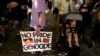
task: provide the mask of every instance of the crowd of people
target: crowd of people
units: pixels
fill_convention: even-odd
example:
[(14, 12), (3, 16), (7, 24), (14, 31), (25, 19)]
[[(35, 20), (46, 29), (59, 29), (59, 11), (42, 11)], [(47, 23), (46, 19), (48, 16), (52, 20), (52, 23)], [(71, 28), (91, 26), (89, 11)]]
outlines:
[[(71, 49), (72, 45), (72, 35), (71, 37), (72, 32), (70, 26), (71, 28), (70, 24), (74, 24), (72, 26), (72, 28), (74, 28), (76, 23), (78, 23), (74, 20), (68, 20), (66, 24), (66, 31), (65, 29), (63, 30), (63, 25), (62, 25), (64, 21), (63, 21), (66, 15), (66, 14), (74, 12), (80, 13), (82, 16), (82, 21), (80, 27), (81, 25), (80, 29), (75, 29), (73, 29), (77, 31), (77, 33), (73, 32), (75, 33), (74, 35), (74, 39), (76, 43), (74, 44), (79, 47), (80, 45), (78, 40), (79, 40), (80, 37), (82, 39), (83, 38), (87, 39), (86, 38), (85, 34), (87, 33), (86, 30), (88, 28), (94, 27), (91, 29), (93, 29), (92, 34), (91, 32), (90, 39), (92, 40), (91, 44), (90, 42), (88, 48), (89, 46), (89, 48), (95, 45), (96, 47), (100, 47), (99, 40), (100, 42), (100, 34), (99, 36), (100, 32), (100, 25), (99, 27), (100, 23), (99, 21), (100, 19), (99, 15), (100, 16), (99, 12), (100, 10), (99, 4), (100, 6), (100, 1), (98, 0), (48, 0), (48, 8), (50, 11), (51, 12), (52, 10), (54, 21), (54, 25), (57, 26), (57, 20), (58, 22), (60, 30), (59, 28), (58, 32), (59, 30), (58, 36), (60, 36), (60, 37), (61, 38), (57, 38), (58, 44), (58, 45), (61, 44), (61, 45), (63, 44), (59, 42), (61, 41), (61, 42), (65, 40), (61, 40), (61, 39), (64, 34), (63, 33), (63, 31), (66, 32), (65, 34), (66, 36), (64, 37), (67, 37), (68, 44), (68, 48), (69, 46)], [(80, 24), (79, 22), (78, 26)], [(63, 35), (62, 36), (61, 36), (59, 35)], [(77, 28), (77, 26), (75, 27)], [(78, 33), (78, 37), (77, 35)], [(68, 23), (69, 22), (71, 23)], [(95, 26), (92, 26), (93, 25)]]
[(24, 19), (26, 18), (28, 14), (27, 13), (31, 14), (30, 15), (29, 17), (31, 18), (30, 21), (30, 27), (29, 25), (30, 29), (31, 30), (36, 32), (36, 34), (40, 32), (41, 29), (42, 31), (45, 25), (45, 0), (0, 0), (0, 7), (1, 5), (0, 14), (0, 46), (2, 46), (2, 41), (3, 43), (4, 38), (6, 38), (6, 32), (7, 32), (2, 21), (5, 19), (3, 18), (7, 18), (8, 21), (13, 21), (13, 25), (12, 23), (13, 27), (14, 31), (15, 30), (16, 35), (15, 36), (18, 41), (21, 41), (20, 33), (23, 23)]
[[(3, 22), (2, 18), (7, 18), (8, 20), (12, 20), (13, 22), (13, 27), (16, 33), (16, 39), (19, 41), (21, 41), (20, 34), (21, 28), (23, 24), (24, 19), (28, 16), (30, 18), (29, 21), (30, 19), (29, 26), (31, 31), (35, 31), (37, 35), (37, 33), (41, 32), (39, 31), (43, 31), (45, 26), (47, 22), (45, 22), (46, 15), (45, 17), (46, 11), (45, 13), (46, 9), (46, 6), (51, 13), (52, 11), (54, 22), (54, 26), (57, 26), (58, 23), (59, 27), (60, 30), (57, 31), (59, 31), (58, 35), (63, 33), (62, 32), (62, 31), (66, 31), (66, 34), (68, 38), (67, 38), (69, 43), (68, 46), (71, 47), (72, 47), (71, 42), (71, 37), (73, 37), (69, 34), (73, 34), (71, 32), (71, 29), (67, 30), (64, 30), (63, 27), (63, 18), (65, 15), (66, 14), (73, 12), (79, 13), (81, 14), (83, 19), (82, 18), (81, 26), (79, 30), (77, 30), (78, 36), (75, 32), (75, 37), (76, 45), (79, 46), (80, 46), (78, 42), (79, 35), (78, 37), (79, 34), (81, 39), (82, 38), (83, 38), (86, 32), (85, 31), (88, 26), (88, 29), (91, 25), (93, 21), (94, 18), (96, 21), (93, 28), (92, 36), (89, 37), (92, 39), (92, 44), (91, 42), (92, 46), (94, 43), (98, 46), (100, 47), (99, 45), (100, 41), (100, 6), (99, 8), (100, 4), (100, 1), (98, 0), (0, 0), (0, 8), (1, 6), (0, 11), (0, 46), (2, 46), (2, 42), (6, 37), (6, 32)], [(69, 22), (73, 24), (71, 25), (72, 27), (76, 27), (76, 20), (69, 20), (71, 21)], [(66, 27), (69, 27), (68, 23), (67, 25), (66, 23)], [(71, 22), (75, 22), (73, 23)], [(68, 32), (69, 30), (70, 32)]]

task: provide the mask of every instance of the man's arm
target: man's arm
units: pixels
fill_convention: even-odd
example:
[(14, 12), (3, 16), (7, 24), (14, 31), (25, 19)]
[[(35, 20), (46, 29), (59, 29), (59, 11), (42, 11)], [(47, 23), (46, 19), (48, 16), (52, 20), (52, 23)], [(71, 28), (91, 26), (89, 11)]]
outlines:
[(43, 12), (39, 12), (39, 21), (38, 25), (42, 26), (40, 25), (43, 24), (44, 19), (45, 15), (45, 13)]

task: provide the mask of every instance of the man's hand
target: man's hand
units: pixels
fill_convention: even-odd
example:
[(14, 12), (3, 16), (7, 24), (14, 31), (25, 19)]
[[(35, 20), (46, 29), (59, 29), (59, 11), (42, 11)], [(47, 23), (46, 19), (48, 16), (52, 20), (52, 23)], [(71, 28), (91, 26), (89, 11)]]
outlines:
[(39, 24), (35, 30), (35, 34), (36, 34), (40, 33), (41, 27)]
[(28, 8), (27, 14), (31, 13), (32, 12), (32, 8)]

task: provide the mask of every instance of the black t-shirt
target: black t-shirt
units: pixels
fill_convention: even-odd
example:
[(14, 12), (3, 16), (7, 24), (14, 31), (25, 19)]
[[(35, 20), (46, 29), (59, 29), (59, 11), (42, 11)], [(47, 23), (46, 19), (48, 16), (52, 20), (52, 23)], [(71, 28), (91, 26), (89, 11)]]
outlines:
[(92, 18), (91, 20), (92, 17), (91, 12), (93, 9), (94, 8), (90, 6), (92, 5), (87, 5), (89, 6), (85, 7), (82, 5), (79, 9), (79, 11), (81, 14), (83, 18), (82, 22), (85, 22), (83, 23), (87, 25), (91, 24)]

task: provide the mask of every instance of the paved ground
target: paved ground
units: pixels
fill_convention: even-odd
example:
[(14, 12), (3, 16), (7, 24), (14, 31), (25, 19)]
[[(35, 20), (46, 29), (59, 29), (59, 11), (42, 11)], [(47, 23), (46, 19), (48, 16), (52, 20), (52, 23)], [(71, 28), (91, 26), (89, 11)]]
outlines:
[[(7, 31), (8, 34), (10, 34), (6, 37), (8, 37), (8, 40), (4, 42), (2, 47), (0, 49), (2, 52), (0, 55), (1, 56), (37, 56), (31, 53), (27, 53), (22, 51), (22, 44), (17, 42), (16, 38), (15, 37), (14, 32), (11, 26), (8, 26)], [(61, 55), (57, 55), (64, 52), (61, 51), (61, 50), (55, 47), (55, 39), (57, 36), (58, 31), (53, 29), (55, 27), (57, 28), (57, 26), (55, 26), (54, 25), (53, 19), (51, 14), (49, 13), (47, 14), (46, 15), (46, 26), (45, 31), (52, 31), (53, 33), (53, 40), (52, 44), (53, 42), (52, 46), (52, 50), (50, 51), (45, 52), (46, 55), (44, 56), (48, 55), (46, 56), (63, 56)], [(81, 47), (80, 47), (82, 55), (79, 56), (100, 56), (100, 49), (98, 49), (95, 47), (90, 48), (92, 49), (88, 48), (88, 44), (87, 41), (83, 40), (81, 40)], [(29, 20), (26, 19), (23, 26), (23, 30), (29, 30), (28, 27), (27, 23), (29, 23), (27, 21)], [(86, 39), (90, 40), (88, 35), (87, 37), (86, 35)], [(89, 33), (91, 33), (90, 31)]]

